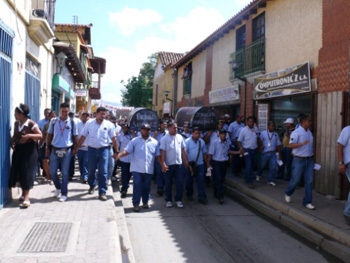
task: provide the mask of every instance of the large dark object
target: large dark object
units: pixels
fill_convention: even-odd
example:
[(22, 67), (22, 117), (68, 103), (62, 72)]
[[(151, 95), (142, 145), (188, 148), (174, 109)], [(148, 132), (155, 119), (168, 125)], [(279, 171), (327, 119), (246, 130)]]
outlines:
[(178, 110), (178, 111), (176, 115), (175, 120), (178, 125), (178, 127), (182, 128), (184, 123), (186, 121), (190, 123), (190, 127), (199, 127), (201, 131), (211, 130), (215, 130), (217, 129), (218, 121), (218, 117), (214, 111), (211, 108), (207, 107), (183, 107)]
[(127, 123), (129, 124), (130, 129), (131, 129), (135, 131), (139, 131), (141, 130), (141, 126), (146, 123), (150, 125), (152, 131), (158, 130), (159, 124), (159, 120), (156, 112), (152, 110), (143, 108), (136, 108), (130, 112), (127, 119)]

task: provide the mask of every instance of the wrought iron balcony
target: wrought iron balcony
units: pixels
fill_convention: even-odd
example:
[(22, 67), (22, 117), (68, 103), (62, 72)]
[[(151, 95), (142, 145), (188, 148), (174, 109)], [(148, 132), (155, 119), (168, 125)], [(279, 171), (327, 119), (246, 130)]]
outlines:
[[(255, 72), (260, 71), (265, 71), (265, 40), (266, 39), (262, 38), (257, 40), (250, 45), (240, 49), (230, 55), (230, 67), (231, 75), (230, 79), (233, 80)], [(233, 68), (233, 64), (237, 65)]]

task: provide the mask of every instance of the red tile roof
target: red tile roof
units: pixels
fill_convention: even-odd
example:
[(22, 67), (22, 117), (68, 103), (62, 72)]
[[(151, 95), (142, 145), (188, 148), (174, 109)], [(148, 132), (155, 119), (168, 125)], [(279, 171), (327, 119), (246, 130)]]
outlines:
[(252, 11), (261, 7), (265, 7), (268, 0), (253, 0), (240, 11), (225, 23), (199, 44), (173, 65), (175, 67), (179, 67), (187, 62), (218, 40), (231, 30), (232, 30), (237, 26), (241, 25), (242, 21), (248, 19), (251, 14), (256, 13)]
[(179, 60), (185, 55), (181, 53), (165, 52), (158, 52), (158, 55), (160, 59), (163, 66), (166, 67), (170, 66), (177, 62)]

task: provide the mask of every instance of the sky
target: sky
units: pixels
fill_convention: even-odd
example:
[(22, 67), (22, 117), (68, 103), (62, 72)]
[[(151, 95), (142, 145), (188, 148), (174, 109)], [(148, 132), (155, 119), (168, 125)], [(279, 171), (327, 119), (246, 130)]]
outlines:
[(132, 76), (137, 76), (143, 62), (147, 62), (150, 55), (157, 52), (162, 51), (183, 53), (191, 50), (248, 4), (252, 0), (218, 0), (214, 1), (196, 0), (180, 0), (174, 1), (152, 0), (59, 0), (56, 3), (55, 23), (73, 23), (73, 16), (78, 16), (78, 24), (94, 24), (91, 30), (92, 44), (95, 56), (103, 57), (107, 60), (106, 73), (101, 80), (101, 92), (103, 101), (119, 105), (121, 100), (122, 80), (126, 81)]

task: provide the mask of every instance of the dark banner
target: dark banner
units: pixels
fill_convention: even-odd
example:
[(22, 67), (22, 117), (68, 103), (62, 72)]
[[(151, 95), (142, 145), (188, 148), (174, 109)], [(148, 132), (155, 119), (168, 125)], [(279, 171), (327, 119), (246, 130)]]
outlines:
[(274, 97), (284, 96), (307, 92), (311, 92), (310, 67), (308, 62), (306, 63), (290, 67), (276, 72), (270, 73), (254, 79), (254, 99), (264, 99)]

